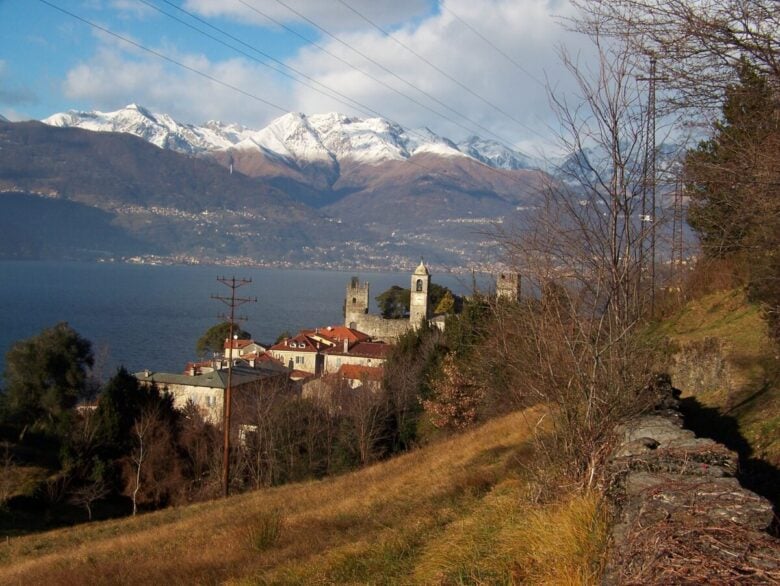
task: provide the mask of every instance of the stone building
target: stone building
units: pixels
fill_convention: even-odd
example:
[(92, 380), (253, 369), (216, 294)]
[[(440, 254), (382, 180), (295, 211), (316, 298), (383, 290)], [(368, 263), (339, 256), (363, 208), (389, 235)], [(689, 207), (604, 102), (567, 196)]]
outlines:
[(515, 272), (501, 272), (496, 277), (496, 295), (498, 299), (505, 299), (509, 301), (515, 302), (519, 300), (521, 295), (521, 279), (519, 274)]
[(444, 326), (444, 316), (431, 317), (429, 293), (431, 274), (422, 260), (411, 276), (410, 314), (408, 319), (387, 319), (377, 315), (369, 314), (369, 308), (370, 290), (369, 283), (361, 283), (357, 277), (353, 277), (347, 286), (345, 304), (345, 326), (367, 333), (374, 340), (393, 342), (410, 329), (416, 329), (424, 319), (442, 330)]
[[(134, 374), (141, 385), (155, 384), (163, 392), (169, 393), (173, 398), (174, 408), (183, 409), (188, 402), (193, 403), (207, 420), (215, 424), (221, 423), (224, 397), (228, 376), (227, 368), (193, 375), (144, 371)], [(262, 393), (268, 385), (282, 385), (287, 381), (288, 371), (279, 365), (271, 364), (264, 364), (255, 368), (236, 366), (232, 368), (231, 392), (237, 396), (243, 394)]]
[(349, 365), (371, 367), (378, 367), (384, 364), (388, 356), (391, 349), (391, 345), (384, 343), (363, 341), (351, 344), (346, 339), (342, 346), (336, 346), (326, 349), (323, 354), (325, 358), (324, 373), (331, 374), (337, 372), (343, 365)]

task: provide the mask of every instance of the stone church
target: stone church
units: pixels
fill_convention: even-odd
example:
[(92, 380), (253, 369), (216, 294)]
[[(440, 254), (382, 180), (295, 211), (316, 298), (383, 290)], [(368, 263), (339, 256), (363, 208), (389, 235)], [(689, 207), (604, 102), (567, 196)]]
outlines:
[(347, 286), (345, 305), (345, 325), (370, 335), (373, 339), (393, 342), (410, 329), (416, 329), (424, 320), (428, 320), (431, 324), (443, 330), (444, 324), (444, 316), (432, 316), (430, 305), (429, 289), (432, 276), (422, 260), (411, 276), (410, 310), (408, 319), (387, 319), (377, 315), (369, 314), (369, 282), (361, 283), (357, 277), (353, 277)]

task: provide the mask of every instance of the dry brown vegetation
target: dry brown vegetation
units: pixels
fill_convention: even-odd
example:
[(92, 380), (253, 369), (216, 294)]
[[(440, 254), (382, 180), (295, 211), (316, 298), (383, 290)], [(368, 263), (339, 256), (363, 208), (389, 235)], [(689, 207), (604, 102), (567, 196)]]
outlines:
[(703, 408), (713, 409), (723, 416), (733, 417), (739, 432), (749, 444), (752, 454), (776, 465), (780, 462), (780, 362), (759, 305), (748, 302), (743, 289), (729, 289), (708, 294), (689, 302), (657, 326), (653, 333), (668, 338), (672, 342), (675, 355), (671, 366), (674, 382), (683, 392), (683, 397), (695, 398)]
[(596, 583), (607, 527), (597, 497), (570, 494), (563, 487), (540, 502), (540, 484), (529, 468), (536, 458), (534, 433), (545, 428), (544, 411), (536, 407), (498, 419), (457, 437), (345, 476), (253, 492), (221, 501), (170, 509), (125, 520), (94, 523), (86, 526), (23, 537), (0, 544), (0, 583), (39, 584), (173, 583), (308, 584), (382, 583), (390, 584), (461, 583)]

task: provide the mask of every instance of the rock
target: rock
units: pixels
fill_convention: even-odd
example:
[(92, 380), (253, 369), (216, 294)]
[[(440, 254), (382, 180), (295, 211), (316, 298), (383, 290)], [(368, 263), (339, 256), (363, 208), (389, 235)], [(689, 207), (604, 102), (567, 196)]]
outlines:
[(616, 518), (612, 533), (612, 546), (604, 578), (604, 584), (780, 584), (780, 542), (766, 532), (775, 515), (768, 500), (742, 487), (735, 477), (738, 466), (738, 455), (711, 439), (699, 438), (684, 428), (681, 414), (668, 406), (674, 401), (660, 401), (663, 408), (619, 426), (616, 430), (618, 441), (608, 463), (608, 494)]

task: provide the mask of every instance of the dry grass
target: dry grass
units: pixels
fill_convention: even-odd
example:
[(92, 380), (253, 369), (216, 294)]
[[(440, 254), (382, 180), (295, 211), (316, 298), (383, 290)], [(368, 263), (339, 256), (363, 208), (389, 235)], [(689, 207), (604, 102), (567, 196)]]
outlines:
[[(725, 362), (725, 374), (720, 385), (701, 390), (694, 395), (704, 407), (711, 407), (736, 419), (742, 434), (752, 447), (754, 454), (776, 464), (780, 463), (780, 361), (776, 348), (770, 339), (766, 322), (762, 319), (759, 307), (748, 302), (740, 289), (713, 293), (688, 303), (678, 312), (664, 321), (655, 333), (668, 337), (679, 347), (717, 341)], [(682, 388), (684, 397), (693, 395), (689, 389)]]
[(603, 522), (592, 497), (576, 498), (536, 510), (528, 497), (531, 489), (523, 479), (524, 462), (533, 457), (531, 433), (543, 413), (537, 408), (496, 420), (456, 438), (343, 477), (282, 487), (119, 521), (101, 522), (82, 527), (17, 538), (0, 545), (0, 584), (184, 584), (213, 583), (260, 584), (375, 584), (556, 582), (561, 576), (570, 583), (594, 582)]
[(427, 545), (415, 570), (414, 584), (564, 584), (573, 585), (597, 583), (601, 572), (602, 556), (608, 536), (608, 525), (605, 509), (596, 495), (574, 496), (550, 505), (533, 505), (528, 498), (528, 488), (522, 481), (508, 481), (498, 486), (471, 514), (450, 525), (443, 533)]

